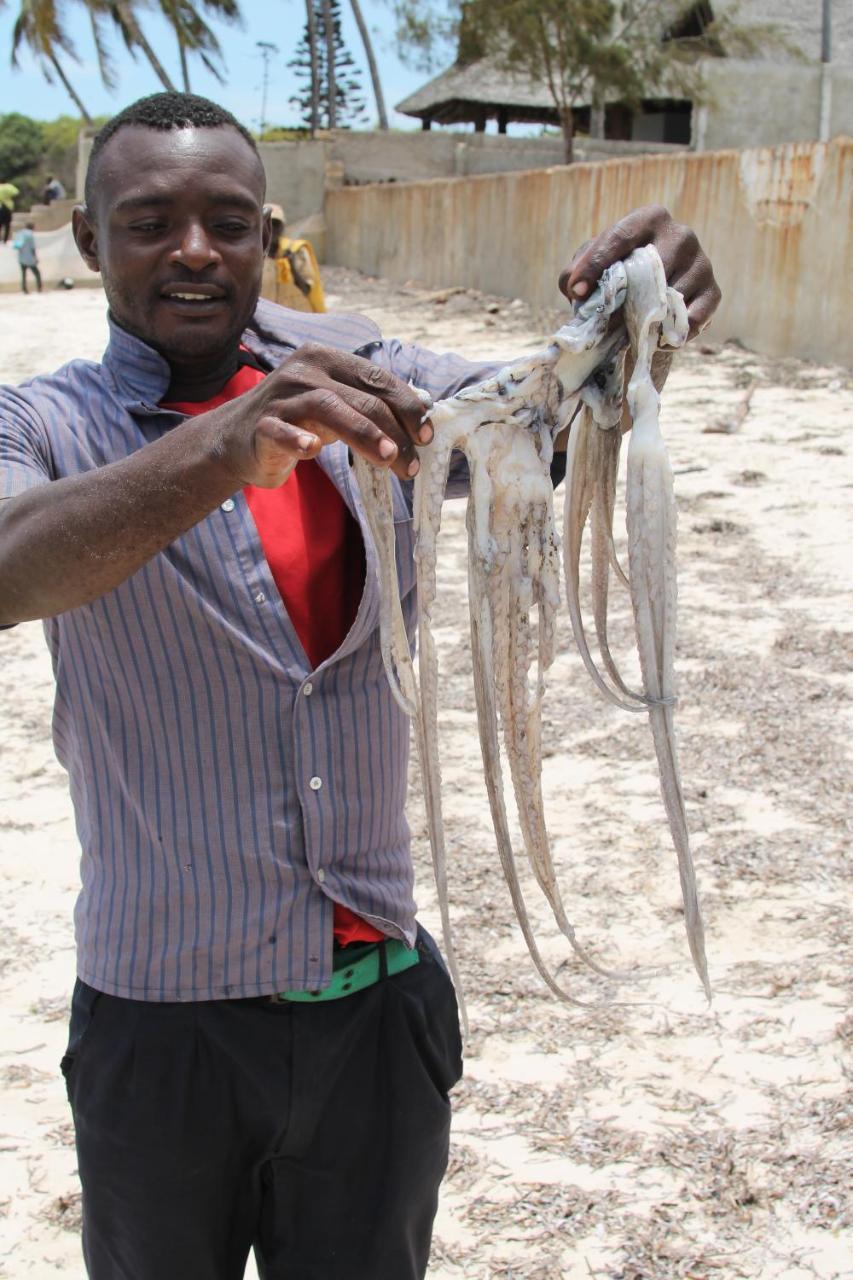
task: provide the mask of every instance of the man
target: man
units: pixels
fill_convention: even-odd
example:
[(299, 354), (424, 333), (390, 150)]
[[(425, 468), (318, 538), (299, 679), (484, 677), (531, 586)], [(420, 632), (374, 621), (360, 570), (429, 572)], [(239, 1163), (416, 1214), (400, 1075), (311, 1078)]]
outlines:
[(20, 194), (18, 188), (9, 182), (0, 183), (0, 238), (4, 244), (8, 242), (14, 210), (15, 199)]
[[(101, 365), (78, 361), (0, 397), (0, 624), (44, 617), (57, 675), (55, 741), (70, 778), (82, 848), (82, 888), (76, 912), (78, 967), (65, 1072), (75, 1123), (84, 1208), (84, 1254), (94, 1280), (238, 1280), (252, 1245), (267, 1280), (414, 1280), (425, 1275), (433, 1217), (448, 1150), (449, 1091), (462, 1069), (454, 994), (436, 947), (416, 924), (405, 800), (409, 725), (389, 694), (379, 649), (377, 588), (349, 451), (392, 469), (402, 594), (409, 627), (415, 612), (410, 483), (430, 434), (415, 386), (441, 396), (483, 376), (487, 368), (386, 340), (366, 318), (289, 312), (257, 300), (270, 229), (263, 212), (264, 174), (253, 141), (233, 118), (202, 98), (164, 93), (136, 104), (107, 124), (92, 150), (84, 206), (74, 211), (74, 236), (87, 265), (101, 273), (110, 309), (111, 340)], [(566, 291), (582, 297), (608, 262), (653, 239), (700, 328), (720, 296), (695, 236), (654, 208), (637, 212), (588, 246), (564, 275)]]
[(262, 279), (261, 296), (288, 308), (303, 311), (325, 312), (326, 308), (319, 266), (311, 243), (305, 239), (293, 239), (287, 235), (284, 211), (280, 205), (273, 204), (266, 206), (272, 230)]
[(66, 192), (64, 186), (57, 178), (52, 175), (48, 175), (46, 179), (42, 194), (42, 204), (49, 205), (55, 200), (66, 199)]
[(42, 284), (34, 235), (35, 223), (27, 222), (24, 227), (18, 234), (13, 242), (13, 247), (17, 252), (21, 276), (22, 290), (26, 295), (29, 291), (27, 285), (27, 271), (32, 271), (38, 292), (42, 292)]

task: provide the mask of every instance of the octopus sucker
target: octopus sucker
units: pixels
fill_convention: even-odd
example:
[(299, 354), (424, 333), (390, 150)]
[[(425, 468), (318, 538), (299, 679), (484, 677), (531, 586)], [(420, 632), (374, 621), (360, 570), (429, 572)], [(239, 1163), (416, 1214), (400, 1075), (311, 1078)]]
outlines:
[[(451, 939), (438, 741), (438, 667), (432, 627), (436, 591), (436, 552), (446, 482), (454, 449), (466, 454), (470, 476), (466, 521), (473, 680), (484, 772), (499, 860), (528, 950), (547, 987), (562, 1000), (592, 1009), (601, 1005), (576, 1000), (548, 968), (536, 943), (522, 891), (504, 796), (501, 739), (509, 769), (525, 854), (559, 928), (584, 963), (610, 979), (639, 975), (606, 969), (579, 943), (561, 898), (548, 835), (542, 786), (541, 712), (547, 674), (555, 655), (560, 592), (560, 542), (554, 521), (550, 467), (556, 439), (569, 426), (562, 558), (569, 614), (578, 651), (599, 692), (624, 710), (648, 712), (664, 803), (677, 858), (689, 946), (695, 967), (710, 998), (704, 940), (678, 765), (674, 724), (675, 560), (676, 522), (672, 475), (659, 425), (659, 396), (652, 379), (652, 358), (660, 345), (678, 346), (687, 338), (686, 310), (681, 296), (668, 288), (657, 251), (646, 246), (604, 272), (598, 286), (544, 350), (515, 362), (483, 382), (431, 407), (433, 442), (423, 450), (413, 495), (418, 593), (418, 679), (415, 673), (400, 606), (389, 473), (356, 459), (356, 473), (373, 542), (382, 597), (380, 616), (382, 655), (395, 698), (413, 718), (448, 965), (459, 990), (459, 978)], [(624, 682), (610, 649), (606, 627), (611, 573), (631, 595), (642, 688), (634, 691)], [(612, 533), (625, 402), (632, 424), (627, 466), (628, 572), (618, 562)], [(589, 652), (580, 605), (580, 555), (587, 525), (590, 529), (592, 612), (603, 671)], [(632, 373), (625, 393), (625, 350)]]

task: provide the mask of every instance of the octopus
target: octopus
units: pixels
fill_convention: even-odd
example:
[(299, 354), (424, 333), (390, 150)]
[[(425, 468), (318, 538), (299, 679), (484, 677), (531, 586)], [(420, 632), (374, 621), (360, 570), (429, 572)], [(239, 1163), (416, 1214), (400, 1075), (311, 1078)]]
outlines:
[[(413, 495), (418, 601), (418, 673), (405, 629), (398, 588), (390, 475), (357, 456), (354, 465), (377, 555), (381, 602), (380, 633), (383, 661), (393, 695), (411, 718), (424, 792), (431, 853), (449, 967), (459, 994), (462, 987), (451, 934), (438, 736), (438, 661), (432, 630), (437, 591), (436, 551), (451, 454), (460, 449), (467, 458), (470, 480), (466, 517), (472, 670), (484, 774), (498, 854), (517, 919), (536, 969), (555, 997), (582, 1005), (548, 967), (537, 945), (521, 886), (507, 811), (500, 743), (508, 765), (525, 855), (561, 933), (584, 962), (609, 979), (629, 976), (606, 968), (581, 945), (560, 894), (546, 826), (542, 784), (541, 716), (547, 674), (556, 654), (562, 578), (575, 644), (600, 695), (628, 712), (647, 714), (660, 773), (662, 797), (678, 865), (689, 950), (706, 994), (710, 998), (703, 931), (680, 778), (675, 730), (676, 514), (671, 470), (659, 420), (660, 395), (652, 376), (652, 360), (659, 347), (677, 347), (687, 339), (687, 314), (681, 295), (669, 288), (656, 249), (645, 246), (604, 272), (597, 286), (543, 351), (513, 362), (489, 379), (435, 404), (427, 414), (435, 435), (421, 455)], [(642, 687), (634, 690), (624, 679), (609, 647), (607, 621), (611, 582), (630, 593)], [(626, 484), (627, 570), (616, 557), (613, 529), (623, 419), (631, 425)], [(556, 528), (550, 467), (556, 440), (569, 427), (562, 540)], [(589, 528), (590, 598), (599, 662), (591, 654), (580, 605), (581, 548)]]

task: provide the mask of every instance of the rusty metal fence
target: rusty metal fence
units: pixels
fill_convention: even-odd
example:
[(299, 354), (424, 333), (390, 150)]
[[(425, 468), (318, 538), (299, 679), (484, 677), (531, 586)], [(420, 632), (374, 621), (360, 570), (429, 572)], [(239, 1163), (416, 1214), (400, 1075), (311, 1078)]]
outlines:
[(559, 305), (556, 279), (575, 247), (635, 206), (663, 202), (679, 220), (694, 226), (712, 258), (724, 298), (712, 331), (716, 340), (735, 338), (762, 353), (853, 365), (853, 306), (850, 276), (853, 253), (853, 138), (838, 138), (829, 143), (795, 144), (766, 149), (648, 157), (477, 177), (341, 189), (326, 193), (327, 255), (329, 261), (398, 280), (416, 279), (435, 286), (460, 285), (544, 305)]

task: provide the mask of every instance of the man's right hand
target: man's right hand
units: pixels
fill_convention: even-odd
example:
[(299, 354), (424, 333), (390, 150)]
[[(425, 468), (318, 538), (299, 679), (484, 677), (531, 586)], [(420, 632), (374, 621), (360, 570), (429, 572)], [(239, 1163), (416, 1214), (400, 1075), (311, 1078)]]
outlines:
[(247, 485), (273, 488), (284, 482), (298, 461), (314, 457), (325, 444), (338, 439), (376, 465), (390, 466), (401, 479), (412, 479), (419, 467), (415, 447), (430, 442), (432, 428), (420, 426), (426, 407), (420, 395), (400, 379), (362, 357), (311, 343), (302, 346), (250, 392), (195, 419), (200, 429), (204, 418), (206, 431), (212, 431), (216, 457), (234, 478), (234, 489)]
[(228, 403), (193, 418), (117, 462), (36, 487), (0, 503), (0, 624), (47, 617), (85, 604), (111, 590), (246, 484), (274, 488), (284, 482), (298, 461), (316, 456), (324, 444), (337, 439), (379, 466), (391, 466), (398, 476), (409, 479), (417, 472), (416, 444), (428, 443), (433, 431), (420, 423), (426, 408), (419, 393), (386, 371), (360, 357), (310, 344), (300, 348), (253, 390)]

